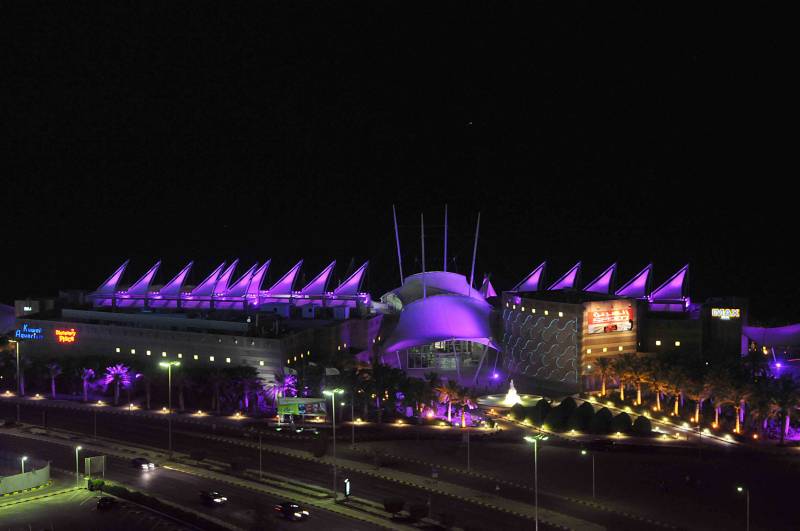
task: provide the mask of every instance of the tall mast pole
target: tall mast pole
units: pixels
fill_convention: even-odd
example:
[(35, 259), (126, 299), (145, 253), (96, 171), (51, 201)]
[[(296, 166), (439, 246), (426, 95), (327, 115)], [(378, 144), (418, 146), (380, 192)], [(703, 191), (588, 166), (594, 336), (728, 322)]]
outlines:
[(402, 265), (402, 259), (400, 247), (399, 235), (396, 214), (395, 206), (393, 204), (392, 207), (394, 224), (394, 228), (396, 240), (397, 251), (399, 267), (399, 273), (400, 275), (401, 287), (404, 283), (404, 279)]
[(422, 260), (422, 275), (423, 295), (423, 299), (427, 298), (426, 297), (425, 268), (425, 256), (424, 233), (424, 214), (421, 214), (421, 238)]
[(479, 211), (477, 220), (475, 236), (473, 251), (471, 271), (469, 283), (469, 294), (471, 297), (471, 291), (473, 286), (475, 265), (476, 259), (477, 248), (479, 235), (480, 219), (480, 213)]
[(448, 219), (448, 213), (447, 204), (445, 204), (444, 227), (444, 250), (443, 267), (443, 271), (447, 273), (447, 245), (448, 229), (447, 225)]

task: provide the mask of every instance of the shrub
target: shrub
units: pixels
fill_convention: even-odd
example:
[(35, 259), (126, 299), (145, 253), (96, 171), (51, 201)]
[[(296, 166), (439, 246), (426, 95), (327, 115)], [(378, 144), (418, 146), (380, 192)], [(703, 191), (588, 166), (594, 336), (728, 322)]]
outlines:
[(405, 501), (401, 498), (385, 498), (383, 501), (385, 511), (394, 515), (402, 511), (405, 505)]
[(418, 521), (428, 516), (429, 512), (429, 507), (425, 504), (412, 504), (409, 506), (409, 510), (410, 518), (414, 521)]
[(604, 407), (596, 412), (590, 424), (590, 432), (597, 434), (606, 434), (610, 433), (613, 416), (609, 409)]
[(98, 491), (103, 491), (105, 484), (104, 480), (92, 480), (90, 479), (87, 484), (87, 486), (88, 490), (93, 491), (97, 490)]
[(550, 403), (544, 399), (540, 399), (533, 408), (532, 422), (537, 425), (541, 426), (544, 422), (551, 409)]
[(589, 431), (594, 415), (594, 408), (588, 402), (584, 402), (581, 406), (575, 409), (570, 416), (567, 425), (569, 429), (573, 429), (581, 432), (585, 432)]
[(574, 399), (570, 396), (561, 401), (558, 407), (564, 408), (566, 414), (566, 418), (570, 418), (569, 417), (576, 408), (577, 410), (577, 405)]
[(633, 431), (636, 435), (645, 436), (652, 434), (652, 425), (650, 419), (644, 416), (640, 416), (633, 422)]
[(510, 414), (514, 420), (521, 421), (525, 418), (525, 407), (520, 404), (516, 404), (511, 407)]
[(614, 417), (611, 426), (611, 432), (617, 432), (626, 433), (630, 432), (632, 426), (632, 422), (630, 417), (627, 413), (623, 412)]

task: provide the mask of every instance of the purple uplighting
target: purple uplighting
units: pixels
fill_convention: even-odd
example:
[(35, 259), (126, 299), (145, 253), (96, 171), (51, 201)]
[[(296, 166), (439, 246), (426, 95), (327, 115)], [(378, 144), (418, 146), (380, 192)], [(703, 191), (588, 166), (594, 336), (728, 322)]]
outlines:
[(549, 287), (548, 290), (556, 290), (569, 289), (573, 288), (576, 282), (579, 273), (581, 268), (581, 262), (579, 262), (572, 267), (572, 268)]
[(621, 297), (640, 298), (644, 298), (648, 296), (648, 292), (647, 290), (653, 266), (652, 264), (648, 264), (643, 270), (638, 273), (622, 287), (616, 291), (616, 295)]
[(543, 262), (532, 271), (511, 291), (518, 292), (529, 292), (538, 291), (545, 267), (547, 262)]
[(615, 263), (610, 266), (597, 277), (584, 287), (583, 291), (605, 294), (609, 294), (612, 290), (613, 282), (616, 272), (617, 264)]

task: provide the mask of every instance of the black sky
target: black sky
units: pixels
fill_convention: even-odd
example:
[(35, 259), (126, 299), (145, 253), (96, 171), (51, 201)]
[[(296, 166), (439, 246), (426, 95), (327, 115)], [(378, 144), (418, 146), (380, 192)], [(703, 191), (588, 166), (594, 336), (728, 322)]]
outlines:
[(789, 63), (780, 13), (755, 13), (629, 3), (572, 5), (559, 12), (540, 3), (229, 3), (175, 2), (62, 5), (19, 1), (4, 7), (2, 99), (4, 260), (0, 299), (52, 293), (60, 287), (93, 288), (124, 259), (132, 258), (130, 278), (163, 258), (162, 280), (192, 258), (198, 261), (194, 281), (224, 259), (240, 257), (245, 264), (273, 257), (272, 279), (303, 257), (309, 278), (335, 257), (341, 277), (351, 259), (372, 261), (368, 286), (375, 295), (397, 283), (390, 204), (398, 205), (406, 272), (414, 272), (419, 255), (418, 218), (423, 211), (429, 225), (428, 260), (441, 267), (441, 210), (450, 204), (452, 265), (467, 272), (476, 212), (483, 212), (477, 271), (491, 271), (497, 289), (509, 288), (541, 260), (548, 259), (554, 276), (583, 259), (586, 281), (617, 260), (626, 279), (652, 260), (658, 283), (686, 262), (692, 262), (691, 291), (696, 298), (733, 294), (751, 297), (753, 318), (778, 322), (800, 319), (795, 258), (796, 192), (787, 181), (796, 176), (787, 134)]

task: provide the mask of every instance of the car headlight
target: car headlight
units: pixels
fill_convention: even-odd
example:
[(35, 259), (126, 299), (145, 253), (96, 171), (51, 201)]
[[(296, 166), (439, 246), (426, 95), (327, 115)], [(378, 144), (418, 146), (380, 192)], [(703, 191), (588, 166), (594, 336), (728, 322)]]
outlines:
[(295, 511), (294, 516), (299, 518), (302, 517), (302, 514), (298, 512), (296, 512)]
[(148, 469), (148, 465), (146, 464), (142, 464), (141, 467), (143, 469)]
[(148, 467), (151, 469), (155, 468), (155, 467), (154, 463), (150, 463), (149, 462)]
[(221, 498), (214, 498), (214, 502), (219, 503), (220, 503), (224, 500)]
[(307, 515), (309, 515), (309, 512), (305, 510), (304, 511), (303, 509), (302, 514)]

